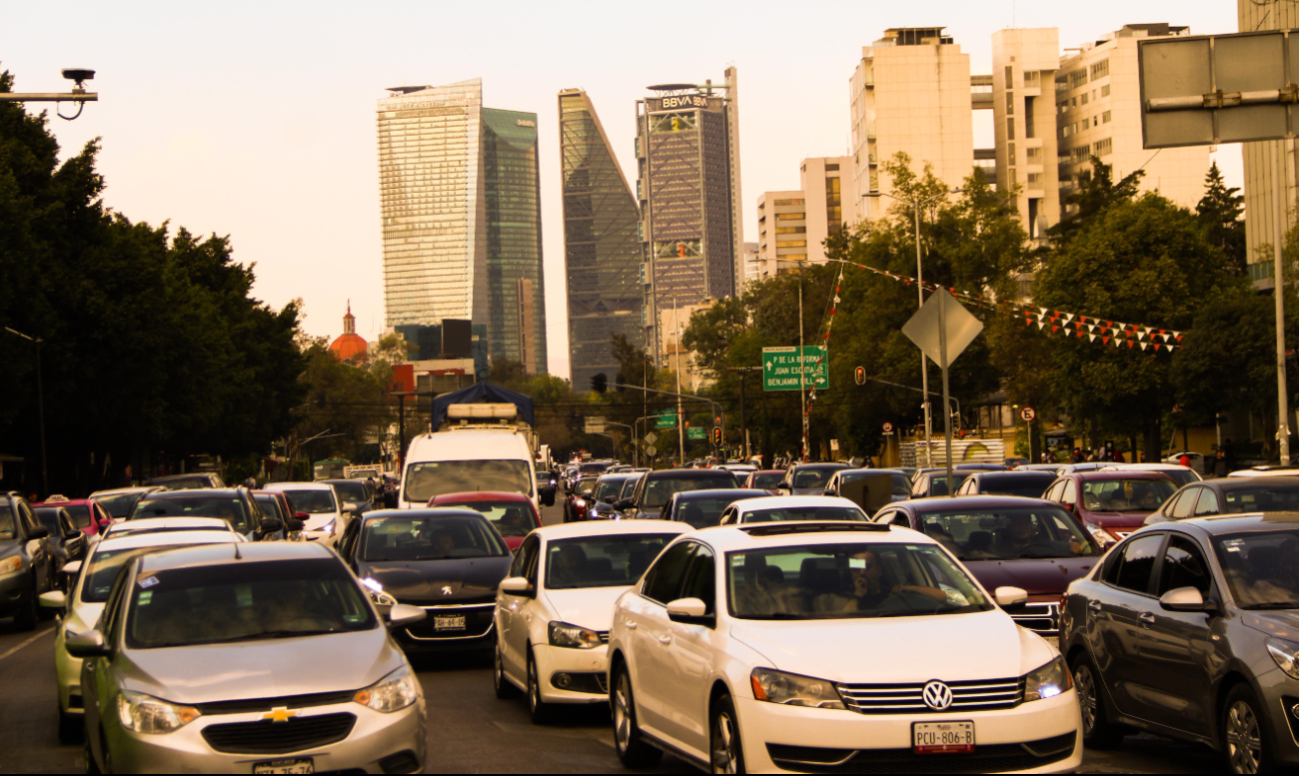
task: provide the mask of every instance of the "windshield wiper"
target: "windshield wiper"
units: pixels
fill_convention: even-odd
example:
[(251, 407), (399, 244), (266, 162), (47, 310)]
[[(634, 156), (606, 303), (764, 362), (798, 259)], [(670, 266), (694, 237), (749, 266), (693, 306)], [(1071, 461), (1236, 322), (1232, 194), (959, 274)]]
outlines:
[(1299, 609), (1299, 601), (1290, 601), (1288, 602), (1268, 602), (1243, 606), (1242, 608), (1248, 610), (1268, 610), (1291, 609)]

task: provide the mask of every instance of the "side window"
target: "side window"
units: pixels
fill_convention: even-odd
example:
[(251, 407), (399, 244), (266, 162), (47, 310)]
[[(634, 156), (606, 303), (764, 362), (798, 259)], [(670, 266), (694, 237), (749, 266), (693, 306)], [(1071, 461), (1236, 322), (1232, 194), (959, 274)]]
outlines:
[(1189, 517), (1196, 504), (1201, 488), (1193, 488), (1185, 491), (1177, 497), (1176, 501), (1168, 511), (1168, 515), (1175, 519), (1180, 519)]
[(116, 646), (116, 642), (112, 640), (112, 636), (122, 618), (121, 605), (124, 594), (126, 579), (130, 574), (133, 564), (129, 563), (118, 574), (108, 597), (103, 613), (97, 626), (107, 643), (111, 646)]
[(1062, 481), (1058, 481), (1052, 485), (1044, 495), (1044, 498), (1058, 503), (1063, 492), (1065, 483)]
[(60, 521), (61, 531), (64, 537), (71, 537), (75, 538), (76, 534), (80, 533), (79, 529), (77, 528), (66, 511), (60, 511), (59, 515)]
[(538, 589), (539, 573), (538, 575), (540, 553), (539, 550), (540, 541), (536, 540), (528, 547), (524, 561), (522, 576), (528, 579), (534, 590)]
[(1107, 580), (1118, 587), (1142, 594), (1148, 594), (1151, 575), (1157, 555), (1166, 534), (1159, 533), (1131, 541), (1126, 546), (1114, 569), (1107, 571)]
[(1059, 502), (1067, 505), (1076, 505), (1078, 502), (1078, 496), (1076, 483), (1072, 480), (1067, 480), (1064, 486), (1063, 493)]
[(1168, 591), (1185, 587), (1193, 587), (1199, 590), (1202, 595), (1207, 598), (1211, 588), (1211, 577), (1208, 566), (1200, 549), (1193, 540), (1175, 535), (1171, 538), (1165, 554), (1156, 594), (1161, 596)]
[(525, 572), (529, 555), (530, 553), (535, 554), (538, 541), (535, 537), (529, 537), (523, 544), (515, 556), (509, 572), (509, 577), (520, 577), (525, 576)]
[(1222, 514), (1217, 496), (1215, 492), (1209, 488), (1201, 488), (1202, 492), (1193, 515), (1199, 516), (1206, 515), (1215, 515)]
[(911, 521), (908, 513), (899, 511), (900, 512), (893, 513), (890, 523), (892, 525), (909, 528), (911, 527)]
[(684, 585), (679, 596), (681, 598), (698, 598), (706, 604), (706, 615), (715, 614), (716, 588), (716, 570), (714, 553), (709, 549), (699, 544)]
[(724, 511), (718, 525), (729, 525), (735, 522), (738, 510), (733, 505)]
[(646, 598), (665, 604), (675, 600), (685, 574), (692, 551), (696, 545), (691, 542), (684, 542), (671, 547), (662, 554), (647, 573), (642, 588), (642, 593)]

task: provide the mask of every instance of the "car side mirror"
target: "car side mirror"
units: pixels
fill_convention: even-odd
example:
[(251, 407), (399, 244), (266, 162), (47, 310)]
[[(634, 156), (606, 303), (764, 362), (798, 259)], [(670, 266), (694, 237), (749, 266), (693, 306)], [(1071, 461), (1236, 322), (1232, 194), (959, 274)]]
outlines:
[(310, 514), (303, 512), (296, 512), (294, 516), (297, 520), (305, 521), (310, 519)]
[(1018, 587), (1006, 586), (996, 588), (994, 596), (999, 606), (1004, 607), (1018, 606), (1027, 602), (1028, 594), (1026, 590)]
[(37, 540), (47, 538), (51, 535), (48, 528), (42, 525), (43, 526), (37, 526), (31, 529), (28, 534), (28, 540)]
[(389, 626), (397, 628), (406, 627), (422, 621), (427, 617), (427, 613), (424, 609), (404, 604), (394, 604), (387, 615)]
[(616, 502), (615, 507), (619, 510), (626, 510), (634, 508), (635, 504), (634, 500), (630, 499), (625, 499), (620, 501)]
[(288, 520), (285, 526), (286, 530), (292, 532), (299, 532), (304, 530), (305, 522), (300, 519), (294, 518)]
[(359, 510), (359, 506), (354, 502), (345, 502), (343, 505), (342, 511), (346, 513), (351, 513), (356, 514)]
[(668, 616), (671, 621), (686, 624), (705, 625), (711, 627), (715, 626), (716, 622), (715, 616), (707, 614), (707, 606), (700, 598), (686, 598), (675, 600), (667, 605)]
[(501, 592), (509, 595), (528, 596), (534, 594), (532, 583), (526, 577), (510, 577), (501, 582), (499, 588)]
[(92, 630), (67, 636), (65, 640), (65, 648), (71, 656), (83, 659), (109, 656), (111, 652), (101, 632), (97, 630)]
[(70, 576), (74, 576), (80, 572), (83, 563), (79, 560), (75, 560), (64, 564), (61, 571), (65, 575)]
[(63, 591), (54, 590), (43, 593), (39, 597), (39, 604), (41, 608), (56, 610), (61, 611), (65, 610), (67, 605), (67, 597)]
[(1213, 607), (1206, 606), (1206, 602), (1198, 589), (1193, 587), (1184, 587), (1167, 591), (1160, 599), (1160, 606), (1166, 610), (1180, 612), (1188, 612), (1207, 611)]
[(260, 530), (261, 534), (266, 535), (274, 534), (280, 532), (284, 527), (283, 523), (279, 518), (273, 517), (267, 517), (262, 520), (260, 524)]

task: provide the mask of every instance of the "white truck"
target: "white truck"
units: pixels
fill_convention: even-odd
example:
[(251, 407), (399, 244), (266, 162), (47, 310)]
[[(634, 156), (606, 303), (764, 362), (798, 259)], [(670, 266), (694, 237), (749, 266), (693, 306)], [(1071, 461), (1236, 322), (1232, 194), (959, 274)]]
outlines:
[(536, 476), (536, 439), (533, 430), (519, 418), (518, 408), (513, 404), (451, 404), (447, 409), (447, 419), (436, 432), (417, 436), (410, 443), (403, 472), (398, 504), (399, 509), (415, 509), (425, 507), (432, 498), (457, 493), (487, 491), (525, 494), (540, 508)]

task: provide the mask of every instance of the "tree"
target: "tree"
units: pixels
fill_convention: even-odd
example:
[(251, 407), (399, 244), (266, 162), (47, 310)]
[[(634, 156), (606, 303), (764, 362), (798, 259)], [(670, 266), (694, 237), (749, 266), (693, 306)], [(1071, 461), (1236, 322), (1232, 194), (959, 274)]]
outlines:
[(1207, 232), (1209, 242), (1224, 252), (1229, 269), (1235, 274), (1243, 276), (1247, 273), (1246, 241), (1245, 224), (1242, 217), (1244, 213), (1244, 200), (1239, 188), (1228, 188), (1215, 160), (1206, 176), (1206, 192), (1196, 209), (1198, 219)]
[(1097, 218), (1114, 204), (1132, 200), (1140, 191), (1140, 182), (1145, 174), (1144, 169), (1132, 172), (1117, 183), (1113, 181), (1112, 167), (1103, 163), (1098, 157), (1092, 156), (1090, 160), (1094, 171), (1080, 173), (1079, 187), (1065, 197), (1065, 205), (1077, 208), (1072, 214), (1066, 216), (1056, 225), (1047, 230), (1048, 236), (1054, 246), (1059, 247), (1066, 245)]

